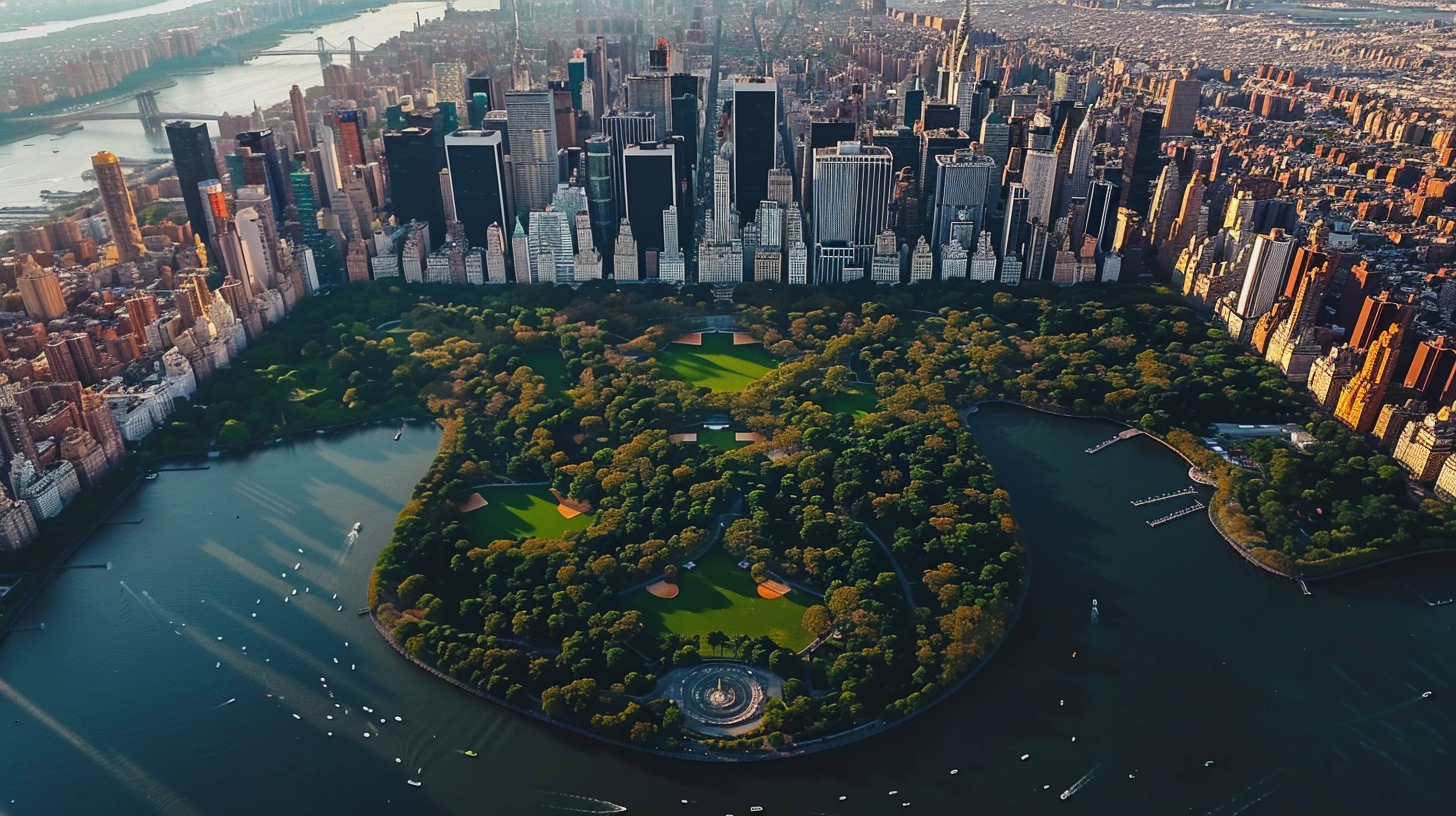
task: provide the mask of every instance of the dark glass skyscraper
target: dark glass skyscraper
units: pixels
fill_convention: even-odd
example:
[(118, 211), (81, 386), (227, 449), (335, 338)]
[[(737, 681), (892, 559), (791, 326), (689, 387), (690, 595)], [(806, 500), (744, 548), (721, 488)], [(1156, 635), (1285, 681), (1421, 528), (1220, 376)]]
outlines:
[(618, 225), (618, 218), (614, 195), (616, 163), (614, 159), (610, 137), (599, 135), (588, 139), (585, 145), (584, 161), (586, 170), (586, 186), (589, 214), (595, 246), (601, 253), (605, 261), (611, 258)]
[(318, 189), (315, 176), (311, 171), (303, 170), (289, 174), (293, 197), (298, 211), (303, 244), (312, 250), (320, 285), (335, 285), (344, 283), (346, 279), (338, 244), (318, 226)]
[(432, 247), (443, 241), (446, 234), (445, 214), (438, 180), (440, 171), (446, 167), (446, 159), (442, 136), (438, 137), (433, 129), (428, 127), (407, 127), (401, 130), (385, 132), (383, 136), (385, 157), (389, 173), (390, 198), (396, 221), (401, 225), (417, 220), (429, 224)]
[(458, 131), (445, 137), (446, 153), (456, 216), (463, 225), (468, 246), (486, 248), (488, 228), (494, 223), (507, 235), (513, 226), (506, 211), (504, 154), (501, 133), (482, 131)]
[(1161, 127), (1165, 111), (1161, 108), (1139, 108), (1133, 112), (1128, 128), (1126, 146), (1123, 159), (1123, 193), (1125, 206), (1146, 217), (1151, 200), (1151, 187), (1161, 170)]
[(291, 202), (290, 191), (285, 172), (285, 159), (281, 157), (272, 130), (267, 128), (256, 131), (246, 131), (236, 135), (237, 146), (249, 148), (255, 156), (260, 156), (266, 168), (267, 185), (273, 200), (276, 218), (280, 223), (283, 219), (283, 210)]
[(629, 222), (639, 250), (639, 265), (648, 250), (664, 250), (669, 240), (680, 247), (679, 236), (664, 236), (662, 212), (676, 203), (675, 145), (669, 140), (654, 145), (629, 145), (624, 152), (626, 199), (625, 215)]
[(205, 242), (210, 241), (212, 233), (209, 224), (207, 203), (203, 201), (198, 186), (201, 182), (218, 177), (216, 157), (206, 124), (175, 121), (166, 124), (165, 128), (190, 225), (194, 233)]
[(778, 130), (778, 97), (776, 81), (771, 78), (753, 77), (734, 81), (732, 124), (733, 154), (732, 164), (734, 200), (738, 208), (741, 227), (754, 219), (759, 203), (768, 198), (768, 174), (775, 166), (775, 149)]

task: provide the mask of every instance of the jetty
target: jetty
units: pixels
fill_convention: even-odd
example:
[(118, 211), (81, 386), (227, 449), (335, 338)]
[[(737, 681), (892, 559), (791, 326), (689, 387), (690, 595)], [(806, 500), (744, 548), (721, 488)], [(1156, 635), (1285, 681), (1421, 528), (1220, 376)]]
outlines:
[(1141, 429), (1129, 428), (1120, 432), (1115, 436), (1086, 449), (1086, 454), (1094, 454), (1111, 445), (1119, 441), (1131, 438), (1142, 433)]
[(1304, 596), (1312, 596), (1312, 592), (1308, 588), (1306, 583), (1303, 579), (1299, 579), (1298, 584)]
[(1155, 528), (1161, 525), (1206, 508), (1202, 502), (1195, 502), (1192, 506), (1186, 507), (1174, 512), (1156, 519), (1146, 521), (1149, 526)]
[(1170, 499), (1184, 496), (1195, 495), (1197, 490), (1194, 486), (1190, 486), (1181, 490), (1131, 501), (1131, 506), (1143, 506)]

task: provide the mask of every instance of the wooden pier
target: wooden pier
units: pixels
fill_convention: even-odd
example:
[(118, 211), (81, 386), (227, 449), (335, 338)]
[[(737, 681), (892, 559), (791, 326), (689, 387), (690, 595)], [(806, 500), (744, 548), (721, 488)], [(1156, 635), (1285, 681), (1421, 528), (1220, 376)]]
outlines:
[(1190, 486), (1179, 491), (1163, 494), (1142, 499), (1130, 501), (1132, 506), (1142, 506), (1174, 498), (1191, 495), (1195, 495), (1197, 491), (1196, 487)]
[(1143, 432), (1134, 428), (1129, 428), (1120, 432), (1115, 436), (1084, 450), (1088, 454), (1094, 454), (1111, 445), (1121, 440), (1128, 439)]
[(1206, 509), (1206, 505), (1200, 502), (1195, 502), (1192, 506), (1186, 507), (1157, 519), (1149, 520), (1146, 523), (1151, 527), (1155, 528), (1161, 525), (1174, 520), (1198, 511)]

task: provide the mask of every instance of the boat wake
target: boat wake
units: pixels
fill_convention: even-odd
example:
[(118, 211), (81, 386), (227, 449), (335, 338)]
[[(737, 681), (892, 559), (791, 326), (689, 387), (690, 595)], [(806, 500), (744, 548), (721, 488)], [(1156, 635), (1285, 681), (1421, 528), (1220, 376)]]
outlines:
[(627, 812), (626, 807), (604, 800), (558, 792), (532, 791), (542, 796), (543, 801), (529, 803), (530, 805), (556, 811), (589, 814), (613, 814)]
[(1095, 778), (1095, 775), (1100, 765), (1090, 770), (1090, 771), (1060, 795), (1060, 799), (1065, 800), (1069, 798)]

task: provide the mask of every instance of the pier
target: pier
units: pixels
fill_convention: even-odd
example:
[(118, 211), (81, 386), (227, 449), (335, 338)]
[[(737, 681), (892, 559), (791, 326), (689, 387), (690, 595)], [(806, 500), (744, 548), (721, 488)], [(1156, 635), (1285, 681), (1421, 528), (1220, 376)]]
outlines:
[(204, 465), (202, 466), (186, 466), (170, 467), (156, 468), (155, 471), (159, 473), (164, 472), (202, 471), (210, 470), (210, 465)]
[(101, 569), (110, 570), (114, 567), (112, 562), (102, 563), (58, 566), (55, 570), (62, 571), (80, 569)]
[(1196, 487), (1190, 486), (1179, 491), (1158, 495), (1142, 499), (1130, 501), (1132, 506), (1143, 506), (1162, 501), (1174, 498), (1191, 495), (1195, 495), (1197, 491)]
[(1312, 596), (1312, 592), (1308, 588), (1305, 581), (1299, 578), (1298, 583), (1302, 593), (1305, 596)]
[(1157, 519), (1150, 520), (1146, 522), (1149, 526), (1155, 528), (1166, 523), (1206, 508), (1204, 504), (1200, 502), (1195, 502), (1192, 506), (1186, 507)]
[(1086, 454), (1094, 454), (1111, 445), (1119, 441), (1130, 438), (1142, 433), (1142, 431), (1134, 428), (1129, 428), (1120, 432), (1115, 436), (1086, 449)]

